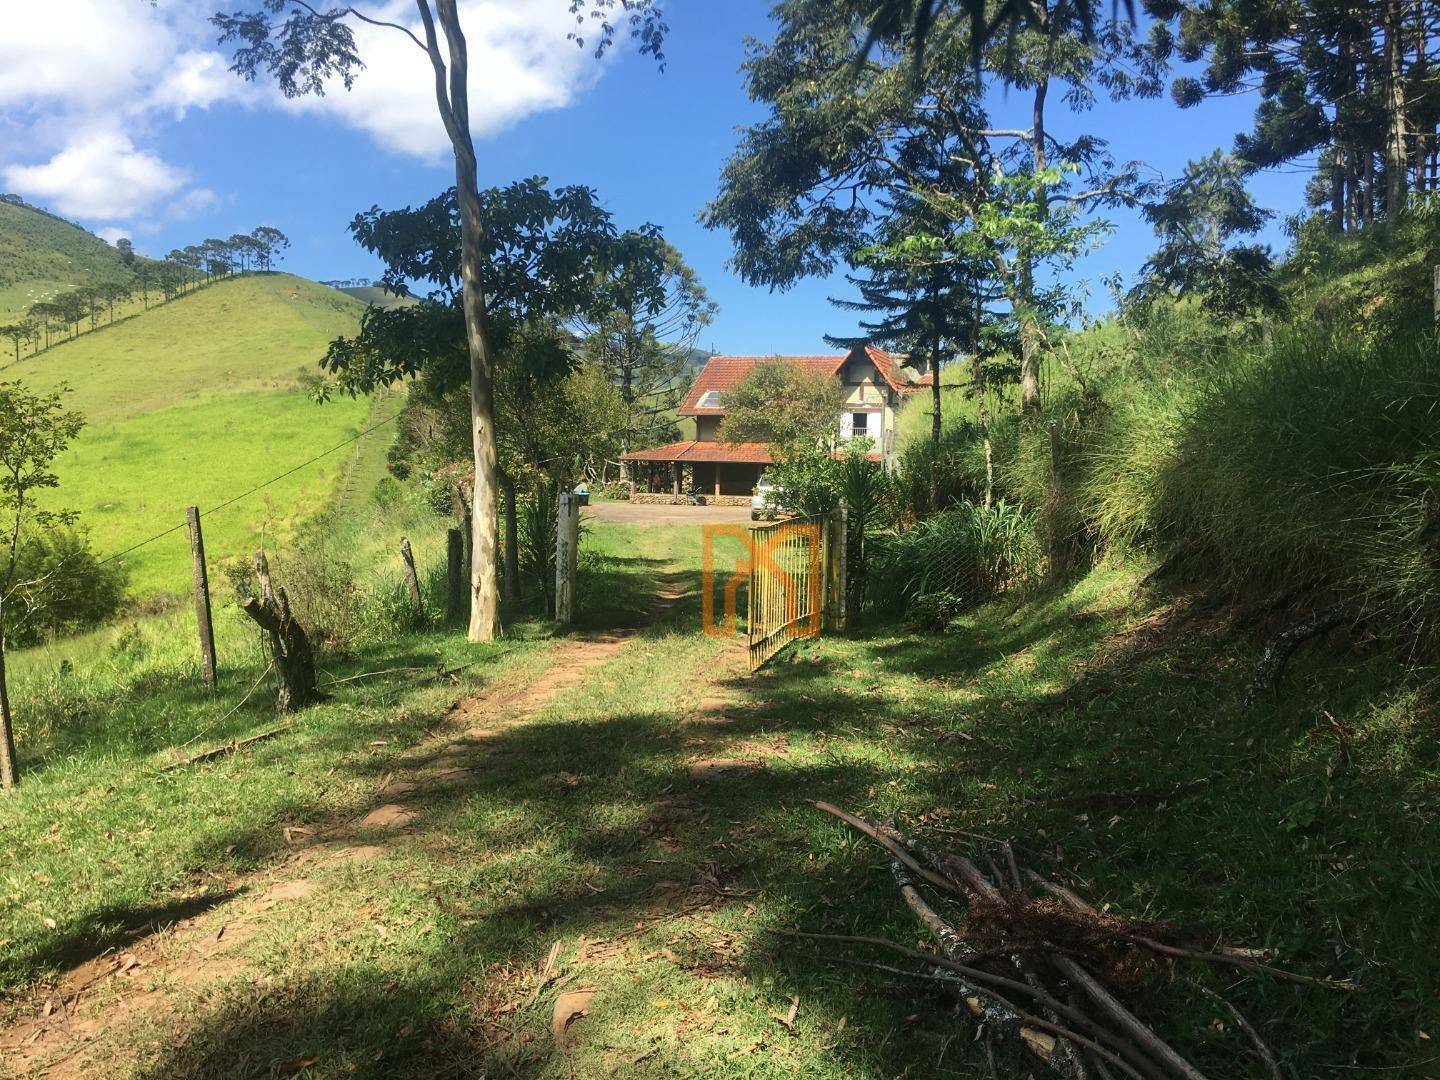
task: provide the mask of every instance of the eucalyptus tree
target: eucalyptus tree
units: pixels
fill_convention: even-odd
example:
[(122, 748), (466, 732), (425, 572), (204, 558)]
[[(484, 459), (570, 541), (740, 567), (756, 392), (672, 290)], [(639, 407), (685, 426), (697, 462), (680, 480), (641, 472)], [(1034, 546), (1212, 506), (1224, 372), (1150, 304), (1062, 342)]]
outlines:
[[(493, 390), (495, 353), (488, 326), (484, 252), (488, 225), (480, 197), (477, 153), (470, 128), (469, 53), (457, 0), (414, 0), (418, 23), (401, 23), (347, 6), (320, 10), (301, 0), (252, 0), (240, 10), (220, 11), (212, 17), (222, 44), (235, 43), (233, 70), (248, 80), (268, 73), (287, 97), (320, 94), (335, 80), (348, 90), (364, 68), (354, 40), (353, 26), (360, 22), (404, 36), (425, 55), (431, 72), (438, 111), (452, 148), (456, 173), (455, 201), (460, 225), (460, 245), (454, 253), (459, 272), (469, 360), (474, 481), (470, 640), (489, 641), (499, 633), (499, 600), (494, 571), (497, 546), (496, 460)], [(603, 53), (618, 36), (615, 15), (620, 14), (642, 51), (663, 64), (662, 46), (667, 29), (656, 0), (548, 0), (566, 4), (577, 20), (576, 42), (584, 47), (586, 22), (593, 27), (596, 53)]]
[(598, 274), (590, 301), (573, 320), (575, 330), (584, 338), (584, 356), (600, 365), (618, 388), (626, 410), (626, 421), (620, 444), (621, 451), (667, 441), (675, 437), (674, 412), (685, 390), (685, 378), (700, 332), (709, 325), (718, 309), (679, 251), (652, 229), (625, 232), (612, 246), (613, 253)]
[[(784, 289), (803, 277), (860, 268), (859, 255), (884, 236), (909, 236), (932, 246), (921, 261), (983, 258), (990, 279), (1004, 291), (1020, 328), (1022, 408), (1037, 409), (1045, 324), (1074, 299), (1053, 284), (1058, 273), (1105, 231), (1096, 211), (1141, 200), (1149, 191), (1134, 163), (1117, 167), (1100, 140), (1086, 134), (1065, 142), (1056, 137), (1046, 111), (1052, 85), (1061, 86), (1068, 107), (1081, 110), (1094, 100), (1096, 83), (1116, 96), (1159, 93), (1158, 71), (1120, 22), (1087, 39), (1077, 10), (1069, 0), (1044, 3), (1040, 29), (1020, 28), (1008, 41), (984, 46), (979, 68), (970, 62), (973, 44), (961, 14), (942, 11), (923, 54), (914, 54), (904, 33), (881, 34), (866, 19), (871, 0), (785, 0), (774, 10), (780, 28), (770, 45), (754, 45), (745, 67), (751, 96), (769, 107), (769, 116), (747, 130), (723, 173), (720, 194), (702, 216), (708, 225), (729, 230), (736, 245), (735, 265), (748, 281)], [(1018, 128), (994, 127), (984, 103), (998, 86), (1029, 92), (1030, 122)], [(945, 224), (925, 235), (906, 224), (918, 208)], [(965, 250), (945, 249), (946, 237), (963, 237)], [(857, 63), (856, 49), (869, 44)]]
[[(494, 419), (496, 481), (504, 496), (506, 579), (512, 589), (516, 578), (516, 484), (522, 472), (544, 473), (555, 486), (565, 483), (567, 460), (547, 449), (542, 430), (533, 423), (541, 398), (570, 375), (578, 357), (573, 338), (554, 329), (600, 307), (602, 291), (621, 259), (646, 280), (658, 280), (659, 270), (643, 271), (639, 253), (648, 251), (659, 265), (667, 258), (664, 244), (635, 245), (633, 232), (620, 236), (591, 188), (572, 186), (551, 189), (541, 177), (477, 192), (477, 202), (487, 224), (480, 264), (488, 287), (487, 342), (494, 353), (490, 414)], [(360, 245), (384, 261), (383, 288), (402, 296), (411, 295), (416, 282), (430, 289), (419, 304), (367, 310), (358, 336), (333, 341), (324, 362), (341, 391), (354, 395), (415, 378), (433, 403), (465, 384), (472, 370), (459, 253), (463, 243), (463, 212), (454, 188), (418, 207), (389, 211), (373, 208), (355, 217), (350, 229)], [(483, 513), (477, 500), (472, 514)]]

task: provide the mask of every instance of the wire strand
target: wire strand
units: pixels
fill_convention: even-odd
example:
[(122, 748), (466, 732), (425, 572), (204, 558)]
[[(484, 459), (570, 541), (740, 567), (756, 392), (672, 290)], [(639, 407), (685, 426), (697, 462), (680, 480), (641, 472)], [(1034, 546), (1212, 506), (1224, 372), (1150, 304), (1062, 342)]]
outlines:
[[(216, 513), (342, 449), (401, 416), (403, 409), (389, 417), (363, 430), (339, 444), (286, 471), (212, 507), (202, 511), (202, 516)], [(101, 560), (98, 565), (103, 565), (121, 558), (186, 527), (186, 523), (182, 522)]]

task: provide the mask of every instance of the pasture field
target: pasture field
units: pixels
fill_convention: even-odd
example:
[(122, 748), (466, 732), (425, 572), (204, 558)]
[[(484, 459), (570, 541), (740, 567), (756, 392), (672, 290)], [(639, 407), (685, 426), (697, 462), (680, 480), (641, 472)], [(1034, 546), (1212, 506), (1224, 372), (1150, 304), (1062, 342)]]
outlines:
[[(312, 403), (305, 386), (330, 340), (356, 327), (362, 304), (328, 288), (288, 275), (270, 273), (224, 281), (95, 334), (84, 335), (9, 370), (37, 391), (68, 386), (67, 403), (87, 418), (87, 427), (56, 465), (62, 483), (55, 501), (77, 511), (101, 557), (120, 552), (182, 522), (187, 504), (209, 510), (341, 444), (399, 409), (397, 398), (386, 413), (370, 400), (339, 399), (323, 406)], [(357, 462), (358, 447), (351, 444), (205, 519), (207, 549), (217, 561), (249, 553), (261, 542), (282, 541), (297, 522), (323, 511), (335, 500)], [(185, 593), (190, 573), (187, 540), (182, 530), (126, 556), (132, 593), (142, 598)], [(367, 444), (382, 457), (391, 429), (383, 426)]]

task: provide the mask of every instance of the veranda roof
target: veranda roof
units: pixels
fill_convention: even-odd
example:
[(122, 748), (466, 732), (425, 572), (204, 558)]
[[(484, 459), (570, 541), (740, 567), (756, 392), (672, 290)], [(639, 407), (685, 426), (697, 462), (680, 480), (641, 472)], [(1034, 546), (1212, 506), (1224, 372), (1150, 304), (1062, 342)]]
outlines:
[(759, 442), (728, 443), (719, 441), (685, 440), (659, 447), (623, 453), (620, 460), (643, 462), (673, 463), (714, 462), (733, 463), (770, 464), (772, 460), (768, 444)]

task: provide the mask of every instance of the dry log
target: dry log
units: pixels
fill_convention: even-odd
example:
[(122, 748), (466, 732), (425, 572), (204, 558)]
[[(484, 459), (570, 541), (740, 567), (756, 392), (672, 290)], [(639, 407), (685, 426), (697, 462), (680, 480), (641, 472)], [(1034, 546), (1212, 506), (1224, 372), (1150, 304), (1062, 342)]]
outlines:
[(905, 866), (920, 877), (936, 886), (963, 898), (966, 892), (956, 883), (924, 867), (911, 856), (900, 843), (883, 834), (877, 824), (866, 819), (860, 818), (823, 801), (813, 803), (818, 808), (839, 818), (877, 842)]
[[(1021, 1029), (1021, 1037), (1026, 1047), (1042, 1057), (1054, 1043), (1062, 1039), (1080, 1046), (1116, 1067), (1135, 1080), (1147, 1080), (1147, 1075), (1138, 1071), (1116, 1054), (1083, 1034), (1022, 1011), (1017, 1011), (1017, 1016), (1026, 1027)], [(905, 977), (964, 984), (961, 980), (942, 972), (917, 972), (880, 964), (839, 958), (839, 962), (879, 970)], [(966, 998), (967, 1008), (971, 1003)]]
[[(1280, 980), (1305, 985), (1312, 985), (1337, 990), (1357, 990), (1357, 985), (1351, 981), (1307, 976), (1255, 961), (1252, 956), (1269, 954), (1264, 950), (1237, 948), (1221, 948), (1211, 952), (1198, 951), (1164, 943), (1146, 935), (1121, 931), (1118, 937), (1166, 957), (1229, 966), (1273, 977)], [(1092, 915), (1097, 914), (1096, 909), (1068, 889), (1044, 878), (1028, 868), (1025, 872), (1026, 879), (1040, 889), (1062, 900), (1077, 911)]]

